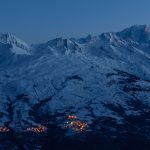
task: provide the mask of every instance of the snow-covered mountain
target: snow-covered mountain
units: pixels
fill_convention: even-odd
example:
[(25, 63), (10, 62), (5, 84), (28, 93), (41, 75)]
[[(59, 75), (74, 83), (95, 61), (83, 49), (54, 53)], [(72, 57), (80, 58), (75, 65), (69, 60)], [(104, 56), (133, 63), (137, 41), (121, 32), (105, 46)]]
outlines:
[[(66, 116), (71, 115), (75, 115), (82, 121), (87, 123), (88, 127), (86, 133), (93, 133), (102, 134), (109, 131), (109, 136), (114, 138), (123, 133), (123, 138), (127, 138), (126, 132), (132, 127), (133, 134), (146, 140), (150, 139), (149, 127), (150, 121), (150, 27), (144, 25), (140, 26), (136, 25), (116, 33), (103, 33), (97, 36), (89, 36), (79, 39), (65, 39), (59, 38), (40, 44), (29, 46), (21, 40), (9, 34), (1, 34), (0, 37), (0, 126), (10, 128), (15, 134), (22, 134), (28, 128), (40, 124), (48, 127), (48, 133), (52, 131), (49, 127), (55, 124), (59, 130), (64, 130), (63, 125), (67, 121)], [(73, 136), (77, 134), (65, 129), (64, 136)], [(136, 121), (140, 118), (140, 122)], [(38, 145), (42, 147), (44, 145)]]
[(73, 54), (81, 50), (80, 49), (80, 48), (78, 44), (74, 41), (70, 39), (66, 39), (59, 38), (55, 39), (54, 39), (42, 44), (33, 45), (33, 49), (32, 50), (33, 54), (49, 54), (62, 55), (66, 55)]
[(149, 27), (145, 25), (138, 26), (137, 24), (137, 26), (133, 26), (124, 30), (121, 32), (117, 33), (119, 36), (126, 40), (131, 40), (137, 42), (146, 43), (148, 42), (149, 44), (150, 40), (150, 27)]
[[(24, 42), (18, 38), (11, 34), (7, 33), (8, 34), (0, 34), (0, 46), (7, 47), (7, 50), (9, 50), (14, 53), (17, 54), (29, 54), (30, 50), (30, 46), (28, 45)], [(3, 49), (4, 48), (1, 48), (1, 53)]]

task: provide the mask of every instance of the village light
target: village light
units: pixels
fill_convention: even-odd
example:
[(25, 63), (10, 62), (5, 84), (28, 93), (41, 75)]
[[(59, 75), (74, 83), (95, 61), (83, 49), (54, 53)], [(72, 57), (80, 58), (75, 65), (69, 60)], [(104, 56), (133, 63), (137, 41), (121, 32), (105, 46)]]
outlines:
[(5, 132), (9, 132), (11, 130), (9, 128), (5, 127), (0, 127), (0, 132), (4, 133)]
[(30, 127), (26, 129), (26, 131), (31, 132), (38, 133), (42, 133), (46, 131), (46, 127), (41, 125), (36, 126), (38, 127)]
[(64, 127), (67, 128), (71, 129), (73, 132), (81, 132), (85, 131), (88, 125), (86, 125), (88, 124), (83, 122), (79, 120), (78, 120), (76, 116), (69, 115), (67, 118), (68, 118), (68, 120), (65, 124)]
[(70, 115), (69, 114), (68, 119), (71, 120), (77, 119), (77, 117), (72, 115)]

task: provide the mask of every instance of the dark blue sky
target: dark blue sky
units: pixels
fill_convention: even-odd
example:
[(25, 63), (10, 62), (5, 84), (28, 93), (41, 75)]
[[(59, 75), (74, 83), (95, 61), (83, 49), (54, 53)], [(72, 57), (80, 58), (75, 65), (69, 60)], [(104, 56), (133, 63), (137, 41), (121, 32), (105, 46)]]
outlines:
[(62, 37), (66, 38), (71, 37), (83, 37), (89, 34), (96, 35), (102, 32), (111, 31), (118, 31), (126, 27), (136, 24), (145, 24), (150, 25), (150, 0), (0, 0), (0, 32), (8, 32), (12, 33), (30, 43), (34, 43), (46, 41), (53, 38), (58, 37)]

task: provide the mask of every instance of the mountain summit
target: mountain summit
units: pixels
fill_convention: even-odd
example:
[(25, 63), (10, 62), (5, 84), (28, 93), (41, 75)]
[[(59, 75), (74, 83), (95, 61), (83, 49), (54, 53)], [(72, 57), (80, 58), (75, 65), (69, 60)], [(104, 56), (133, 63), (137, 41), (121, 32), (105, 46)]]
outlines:
[(138, 42), (143, 42), (141, 43), (146, 42), (150, 42), (150, 27), (149, 27), (146, 25), (133, 25), (135, 26), (131, 26), (131, 27), (124, 30), (118, 33), (118, 35), (125, 39), (132, 40)]
[(7, 45), (13, 53), (18, 54), (29, 54), (30, 50), (30, 46), (23, 41), (13, 35), (9, 33), (5, 34), (0, 34), (0, 44), (3, 45)]

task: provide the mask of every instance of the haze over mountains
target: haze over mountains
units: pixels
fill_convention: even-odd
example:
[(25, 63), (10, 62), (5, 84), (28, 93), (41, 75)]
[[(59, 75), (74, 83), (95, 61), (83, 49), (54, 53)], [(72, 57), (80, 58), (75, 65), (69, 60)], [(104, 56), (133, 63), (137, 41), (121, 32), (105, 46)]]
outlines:
[[(101, 128), (106, 124), (101, 122), (108, 120), (107, 126), (111, 133), (119, 127), (117, 126), (132, 125), (136, 127), (133, 133), (137, 134), (147, 140), (150, 139), (149, 126), (147, 126), (150, 122), (150, 27), (143, 25), (136, 25), (119, 32), (113, 32), (103, 33), (97, 36), (88, 36), (84, 38), (76, 39), (66, 39), (58, 38), (39, 44), (29, 45), (11, 34), (1, 34), (0, 37), (0, 126), (6, 126), (14, 132), (19, 134), (24, 132), (24, 130), (30, 126), (41, 124), (47, 126), (50, 124), (55, 124), (58, 128), (63, 129), (66, 115), (74, 115), (88, 124), (88, 132), (102, 133)], [(75, 135), (66, 130), (65, 136), (71, 136)], [(140, 118), (142, 122), (133, 121), (133, 117), (136, 120)], [(50, 121), (52, 116), (55, 118), (55, 122)], [(140, 131), (138, 130), (142, 123), (143, 128)], [(116, 125), (114, 126), (111, 121)], [(122, 130), (129, 131), (124, 129)]]

